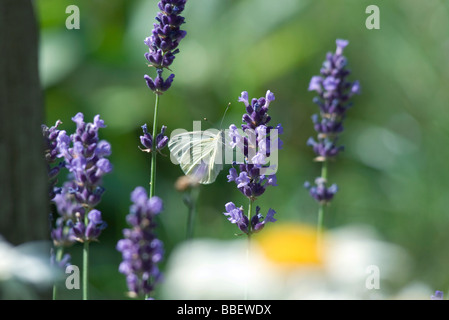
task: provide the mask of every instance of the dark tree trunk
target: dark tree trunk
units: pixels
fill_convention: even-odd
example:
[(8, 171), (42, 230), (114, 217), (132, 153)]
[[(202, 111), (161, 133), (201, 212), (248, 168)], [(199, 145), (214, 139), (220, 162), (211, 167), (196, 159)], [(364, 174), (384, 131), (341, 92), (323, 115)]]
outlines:
[(27, 241), (49, 239), (48, 222), (47, 177), (43, 154), (43, 140), (40, 127), (43, 122), (43, 97), (39, 82), (38, 67), (38, 28), (31, 0), (0, 0), (0, 234), (8, 241), (14, 244), (19, 244)]

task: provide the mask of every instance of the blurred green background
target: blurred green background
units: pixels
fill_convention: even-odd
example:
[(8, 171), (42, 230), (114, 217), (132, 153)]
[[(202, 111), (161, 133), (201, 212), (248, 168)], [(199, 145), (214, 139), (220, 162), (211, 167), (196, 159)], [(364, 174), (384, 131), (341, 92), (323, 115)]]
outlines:
[[(361, 81), (362, 95), (354, 97), (354, 107), (349, 110), (341, 140), (347, 149), (329, 167), (329, 180), (341, 188), (324, 218), (328, 229), (355, 223), (374, 226), (384, 240), (395, 243), (405, 248), (412, 258), (410, 282), (421, 281), (438, 290), (449, 289), (449, 253), (445, 244), (449, 243), (449, 163), (449, 63), (449, 2), (441, 0), (356, 1), (352, 0), (189, 0), (184, 11), (186, 35), (172, 68), (176, 76), (172, 88), (160, 98), (159, 123), (168, 126), (168, 133), (177, 128), (192, 129), (192, 121), (207, 118), (217, 127), (228, 102), (232, 103), (223, 125), (240, 124), (244, 108), (237, 100), (242, 91), (248, 91), (251, 98), (263, 96), (268, 89), (275, 93), (276, 99), (269, 108), (272, 121), (284, 125), (284, 148), (279, 154), (278, 187), (269, 189), (257, 202), (266, 211), (270, 208), (276, 209), (278, 220), (316, 224), (317, 205), (302, 185), (319, 175), (320, 165), (312, 161), (314, 155), (305, 142), (315, 134), (310, 117), (318, 109), (312, 102), (314, 94), (307, 91), (310, 78), (318, 73), (327, 51), (335, 51), (335, 38), (349, 39), (350, 43), (345, 51), (352, 74), (349, 79)], [(152, 122), (154, 95), (145, 85), (143, 74), (155, 75), (146, 65), (144, 38), (151, 33), (157, 9), (157, 0), (35, 0), (41, 31), (40, 66), (42, 83), (44, 87), (47, 125), (53, 125), (58, 118), (63, 121), (62, 129), (72, 132), (75, 124), (69, 119), (78, 112), (83, 112), (88, 122), (99, 113), (107, 125), (99, 134), (113, 145), (111, 159), (115, 169), (104, 181), (106, 192), (99, 207), (109, 225), (98, 243), (91, 246), (91, 267), (92, 299), (124, 298), (125, 279), (117, 270), (121, 257), (114, 246), (121, 237), (130, 203), (130, 192), (137, 186), (148, 186), (150, 157), (138, 149), (141, 124)], [(237, 230), (222, 214), (225, 203), (231, 201), (246, 206), (246, 201), (233, 184), (226, 182), (226, 168), (212, 185), (201, 186), (195, 229), (195, 237), (232, 239)], [(156, 192), (165, 201), (165, 210), (160, 216), (158, 234), (165, 244), (167, 261), (172, 249), (185, 239), (187, 216), (182, 194), (174, 189), (174, 183), (183, 172), (166, 157), (159, 157)], [(74, 3), (81, 9), (80, 30), (67, 30), (65, 8)], [(374, 3), (380, 7), (380, 30), (367, 30), (365, 7)], [(80, 246), (72, 247), (73, 263), (81, 261)], [(67, 292), (65, 298), (80, 298), (77, 292)], [(203, 123), (204, 130), (211, 125)]]

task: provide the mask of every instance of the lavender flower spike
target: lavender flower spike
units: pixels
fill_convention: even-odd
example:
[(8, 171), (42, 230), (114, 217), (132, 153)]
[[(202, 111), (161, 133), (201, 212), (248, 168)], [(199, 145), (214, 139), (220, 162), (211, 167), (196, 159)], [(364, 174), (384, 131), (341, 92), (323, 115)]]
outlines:
[(271, 154), (275, 148), (282, 149), (282, 141), (277, 137), (277, 144), (271, 144), (272, 136), (276, 137), (273, 131), (279, 134), (283, 134), (283, 128), (279, 123), (275, 128), (269, 125), (271, 118), (268, 114), (270, 103), (276, 99), (274, 95), (269, 89), (264, 97), (249, 99), (249, 95), (245, 90), (237, 100), (244, 104), (246, 112), (242, 117), (243, 124), (241, 126), (243, 135), (234, 123), (229, 128), (229, 144), (231, 148), (236, 148), (244, 154), (244, 162), (235, 164), (229, 171), (228, 182), (234, 182), (238, 190), (249, 199), (250, 205), (246, 216), (242, 207), (237, 208), (234, 203), (230, 202), (226, 204), (224, 214), (232, 224), (236, 224), (241, 231), (249, 236), (253, 233), (259, 232), (265, 226), (266, 222), (275, 222), (274, 216), (275, 211), (270, 208), (265, 219), (259, 212), (260, 208), (256, 207), (256, 215), (251, 218), (251, 210), (253, 202), (264, 193), (268, 186), (277, 186), (277, 179), (275, 173), (268, 174), (268, 168), (277, 169), (275, 164), (269, 161)]
[(318, 96), (313, 100), (320, 107), (320, 118), (317, 114), (312, 117), (314, 124), (314, 128), (318, 134), (317, 140), (310, 138), (307, 144), (313, 147), (314, 152), (317, 156), (317, 161), (322, 161), (337, 156), (339, 152), (343, 150), (343, 147), (337, 145), (338, 136), (343, 130), (342, 124), (347, 112), (351, 105), (349, 101), (354, 94), (360, 94), (360, 85), (358, 81), (350, 82), (346, 79), (350, 73), (346, 68), (347, 64), (347, 60), (343, 55), (344, 48), (348, 45), (348, 41), (339, 39), (336, 41), (337, 49), (334, 54), (328, 53), (319, 76), (313, 76), (310, 82), (308, 90), (317, 92)]
[[(343, 122), (347, 111), (351, 106), (350, 98), (356, 94), (360, 94), (361, 87), (358, 81), (349, 82), (347, 79), (351, 72), (347, 69), (347, 60), (343, 53), (344, 49), (349, 43), (347, 40), (337, 39), (336, 44), (337, 47), (335, 53), (328, 53), (320, 71), (320, 75), (312, 77), (307, 90), (314, 91), (319, 95), (312, 100), (319, 106), (319, 114), (312, 115), (313, 126), (317, 134), (317, 138), (310, 137), (307, 142), (307, 146), (311, 146), (316, 156), (315, 161), (322, 162), (322, 176), (315, 180), (316, 186), (312, 187), (310, 183), (306, 181), (305, 186), (309, 191), (311, 196), (322, 205), (330, 202), (339, 188), (334, 184), (326, 188), (327, 176), (327, 161), (336, 157), (340, 152), (344, 150), (343, 146), (338, 145), (338, 141), (340, 134), (344, 131)], [(320, 211), (322, 215), (322, 207)]]
[[(268, 90), (265, 97), (257, 99), (248, 100), (248, 94), (245, 90), (237, 101), (245, 103), (246, 113), (242, 116), (243, 123), (241, 127), (245, 135), (240, 135), (236, 125), (232, 124), (229, 131), (230, 141), (231, 148), (240, 148), (246, 158), (245, 162), (237, 165), (240, 172), (234, 167), (230, 169), (228, 177), (228, 182), (232, 181), (236, 183), (238, 189), (247, 197), (253, 200), (262, 195), (268, 186), (275, 186), (276, 176), (275, 174), (267, 176), (262, 173), (268, 166), (268, 158), (270, 154), (271, 129), (276, 129), (279, 135), (284, 131), (280, 124), (274, 128), (268, 124), (272, 118), (267, 114), (270, 103), (275, 100), (274, 94)], [(278, 148), (282, 146), (282, 141), (278, 138)], [(256, 150), (256, 152), (252, 152), (249, 150)]]
[(56, 163), (57, 157), (58, 151), (59, 153), (57, 139), (60, 133), (58, 126), (63, 123), (59, 120), (50, 128), (45, 125), (41, 125), (42, 132), (44, 139), (45, 157), (47, 164), (47, 170), (49, 181), (49, 200), (54, 199), (55, 195), (60, 192), (60, 189), (56, 187), (57, 179), (60, 170), (64, 165), (63, 161)]
[(147, 75), (144, 77), (149, 88), (157, 94), (161, 94), (165, 91), (169, 89), (175, 74), (171, 74), (165, 81), (162, 76), (163, 69), (168, 69), (175, 59), (175, 55), (179, 52), (178, 46), (180, 41), (185, 37), (186, 31), (179, 29), (184, 22), (184, 17), (180, 16), (185, 6), (186, 0), (162, 0), (157, 4), (160, 10), (156, 17), (157, 23), (154, 23), (154, 27), (152, 31), (152, 35), (145, 39), (144, 43), (148, 46), (149, 50), (145, 55), (149, 65), (157, 69), (157, 77), (154, 79)]
[[(72, 223), (71, 238), (80, 242), (88, 242), (97, 240), (102, 230), (106, 227), (106, 223), (101, 219), (101, 213), (93, 208), (101, 201), (104, 190), (102, 186), (102, 180), (103, 176), (112, 171), (112, 165), (107, 158), (111, 153), (111, 146), (107, 141), (99, 140), (98, 130), (105, 127), (104, 121), (97, 115), (95, 116), (92, 123), (85, 123), (83, 113), (79, 113), (71, 119), (76, 123), (76, 129), (75, 133), (69, 136), (62, 130), (58, 136), (59, 157), (65, 159), (65, 167), (71, 172), (73, 179), (65, 188), (66, 195), (62, 195), (58, 200), (60, 208), (70, 208), (71, 213), (69, 219)], [(84, 209), (74, 212), (72, 206), (78, 206)]]
[(119, 267), (119, 272), (125, 275), (130, 296), (135, 297), (142, 295), (149, 295), (153, 289), (155, 284), (161, 280), (161, 273), (157, 266), (162, 259), (164, 252), (162, 242), (156, 236), (154, 232), (156, 226), (155, 221), (155, 217), (163, 210), (163, 204), (161, 199), (157, 197), (148, 198), (146, 191), (143, 187), (138, 187), (131, 193), (131, 199), (133, 203), (130, 208), (130, 212), (127, 217), (127, 221), (131, 228), (123, 230), (124, 239), (119, 240), (116, 249), (121, 252), (123, 260)]

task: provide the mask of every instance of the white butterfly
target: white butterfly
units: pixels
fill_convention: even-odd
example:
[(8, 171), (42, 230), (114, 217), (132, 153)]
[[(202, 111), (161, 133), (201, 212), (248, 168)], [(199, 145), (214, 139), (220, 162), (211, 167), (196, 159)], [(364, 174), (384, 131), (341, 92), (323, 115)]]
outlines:
[(224, 130), (215, 130), (185, 132), (172, 136), (168, 144), (172, 158), (172, 162), (174, 159), (180, 166), (185, 175), (192, 177), (199, 183), (204, 184), (209, 184), (214, 182), (220, 172), (223, 168), (225, 152), (229, 152), (230, 147), (225, 142)]

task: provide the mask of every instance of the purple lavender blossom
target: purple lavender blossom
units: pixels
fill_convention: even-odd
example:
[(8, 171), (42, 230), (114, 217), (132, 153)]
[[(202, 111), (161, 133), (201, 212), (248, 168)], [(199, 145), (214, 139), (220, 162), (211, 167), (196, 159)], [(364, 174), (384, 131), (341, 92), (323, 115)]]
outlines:
[(74, 193), (74, 189), (76, 185), (72, 180), (64, 183), (60, 193), (56, 195), (53, 201), (55, 203), (57, 211), (59, 215), (51, 232), (51, 237), (56, 248), (57, 247), (69, 247), (77, 241), (73, 231), (74, 225), (79, 221), (84, 219), (85, 210), (83, 206), (75, 200)]
[(436, 290), (435, 293), (436, 294), (431, 296), (431, 300), (445, 300), (443, 299), (444, 293), (442, 291)]
[(241, 173), (237, 173), (237, 171), (234, 167), (229, 170), (228, 182), (235, 182), (240, 192), (250, 199), (254, 200), (263, 194), (268, 186), (277, 186), (276, 182), (277, 179), (275, 174), (267, 176), (259, 174), (261, 169), (254, 164), (239, 164), (238, 167)]
[(165, 134), (167, 127), (163, 125), (161, 129), (161, 131), (156, 137), (155, 141), (155, 145), (153, 145), (153, 139), (152, 135), (148, 131), (147, 124), (145, 124), (141, 126), (143, 131), (143, 135), (141, 137), (140, 135), (140, 140), (145, 149), (141, 148), (140, 149), (145, 152), (152, 152), (152, 150), (157, 150), (155, 151), (160, 152), (168, 143), (169, 139)]
[[(273, 148), (282, 149), (282, 141), (276, 136), (283, 133), (283, 128), (279, 123), (275, 128), (269, 125), (271, 118), (267, 113), (271, 102), (275, 100), (274, 94), (268, 90), (265, 96), (258, 99), (254, 98), (249, 101), (248, 94), (245, 90), (237, 100), (244, 103), (246, 111), (242, 118), (243, 123), (240, 130), (233, 123), (229, 128), (230, 148), (235, 148), (243, 154), (244, 159), (242, 163), (237, 163), (230, 169), (227, 177), (229, 182), (235, 182), (238, 189), (243, 194), (249, 199), (251, 204), (260, 196), (263, 194), (268, 186), (277, 186), (277, 179), (275, 173), (277, 169), (276, 164), (273, 165), (270, 160), (270, 156), (274, 150)], [(248, 212), (248, 216), (244, 214), (243, 208), (237, 208), (234, 203), (230, 202), (226, 206), (226, 211), (224, 214), (230, 222), (237, 225), (242, 232), (249, 235), (262, 230), (266, 222), (275, 222), (274, 216), (275, 211), (270, 209), (265, 220), (260, 213), (260, 208), (256, 207), (256, 215), (250, 218), (252, 212)], [(270, 141), (275, 137), (276, 141)]]
[(63, 270), (65, 271), (66, 268), (70, 265), (71, 265), (71, 258), (70, 254), (64, 254), (59, 261), (57, 259), (53, 249), (51, 249), (50, 256), (50, 265)]
[(124, 239), (119, 240), (116, 249), (121, 252), (123, 260), (119, 267), (119, 271), (126, 276), (127, 285), (131, 296), (136, 297), (140, 295), (149, 295), (153, 289), (155, 284), (161, 280), (161, 274), (157, 265), (162, 260), (164, 252), (162, 242), (154, 235), (155, 223), (155, 218), (163, 209), (163, 204), (161, 199), (157, 197), (148, 198), (146, 191), (143, 187), (137, 187), (131, 194), (131, 200), (133, 203), (130, 208), (130, 212), (127, 217), (127, 221), (131, 228), (123, 230)]
[(245, 214), (244, 216), (243, 208), (241, 207), (237, 208), (234, 203), (230, 202), (225, 205), (226, 212), (222, 213), (226, 216), (228, 216), (228, 220), (232, 223), (237, 225), (242, 232), (247, 233), (248, 233), (249, 220), (247, 216)]
[(63, 123), (59, 120), (50, 128), (45, 125), (41, 125), (42, 132), (44, 139), (44, 155), (46, 160), (47, 166), (47, 170), (49, 182), (49, 200), (52, 200), (59, 191), (60, 193), (60, 189), (56, 187), (57, 181), (58, 181), (57, 177), (61, 169), (64, 165), (64, 163), (60, 162), (56, 164), (57, 157), (58, 151), (59, 153), (57, 139), (60, 133), (58, 126)]
[(315, 161), (323, 161), (326, 159), (331, 158), (337, 155), (340, 151), (344, 150), (344, 146), (336, 146), (336, 143), (335, 145), (336, 140), (332, 141), (332, 140), (326, 137), (326, 138), (319, 140), (319, 142), (315, 141), (311, 136), (307, 141), (307, 145), (312, 147), (314, 152), (317, 156)]
[(352, 96), (360, 93), (360, 85), (358, 81), (350, 82), (346, 79), (350, 73), (346, 68), (347, 62), (346, 58), (342, 55), (344, 48), (348, 45), (348, 41), (339, 39), (336, 40), (337, 48), (335, 53), (328, 53), (321, 69), (321, 76), (313, 76), (310, 82), (308, 90), (317, 92), (319, 96), (314, 98), (314, 102), (320, 107), (320, 116), (316, 114), (312, 116), (314, 128), (318, 134), (317, 140), (309, 138), (307, 145), (312, 146), (319, 162), (336, 156), (343, 150), (343, 146), (337, 146), (338, 135), (343, 131), (343, 121), (347, 111), (351, 105), (349, 101)]
[(263, 216), (260, 212), (260, 208), (258, 205), (256, 208), (256, 215), (252, 217), (251, 221), (252, 229), (254, 233), (261, 231), (264, 227), (267, 222), (273, 222), (273, 223), (277, 221), (278, 220), (274, 218), (274, 214), (277, 212), (270, 208), (265, 218)]
[(55, 186), (58, 181), (57, 177), (61, 169), (65, 165), (64, 161), (60, 161), (55, 165), (59, 151), (58, 137), (62, 133), (57, 127), (63, 123), (59, 119), (55, 125), (49, 128), (45, 125), (41, 126), (44, 138), (45, 156), (47, 164), (47, 169), (49, 180), (49, 200), (55, 203), (59, 215), (55, 222), (53, 213), (50, 213), (51, 230), (50, 235), (53, 241), (54, 248), (51, 249), (50, 256), (50, 265), (63, 269), (70, 263), (71, 257), (68, 253), (63, 256), (56, 256), (54, 247), (62, 254), (62, 248), (71, 246), (75, 241), (71, 235), (71, 228), (73, 224), (72, 217), (75, 216), (74, 212), (79, 212), (83, 213), (84, 209), (77, 205), (76, 208), (71, 205), (71, 200), (67, 199), (66, 196), (71, 196), (66, 193), (67, 186), (60, 188)]
[(356, 94), (360, 94), (360, 83), (357, 81), (351, 82), (346, 79), (350, 73), (346, 68), (347, 64), (347, 60), (343, 55), (343, 50), (348, 44), (346, 40), (336, 39), (337, 48), (335, 53), (328, 53), (320, 71), (321, 75), (312, 77), (307, 90), (317, 92), (319, 95), (312, 100), (319, 106), (320, 113), (312, 116), (315, 131), (317, 132), (317, 138), (310, 137), (307, 142), (307, 146), (311, 146), (316, 156), (315, 160), (323, 163), (322, 176), (315, 180), (316, 186), (312, 186), (309, 182), (305, 182), (305, 186), (309, 191), (310, 195), (320, 203), (325, 204), (331, 201), (338, 189), (336, 184), (326, 187), (327, 173), (327, 161), (336, 157), (340, 152), (344, 150), (343, 146), (338, 145), (339, 136), (343, 130), (343, 121), (346, 115), (347, 110), (351, 107), (350, 98)]
[(332, 184), (328, 189), (326, 186), (326, 181), (323, 177), (318, 177), (315, 181), (315, 186), (312, 186), (308, 181), (304, 184), (305, 188), (309, 190), (310, 195), (317, 201), (324, 204), (329, 202), (331, 201), (338, 190), (338, 188), (336, 184)]
[(149, 65), (157, 69), (157, 77), (153, 79), (147, 75), (144, 77), (149, 88), (157, 94), (161, 94), (165, 91), (169, 89), (174, 77), (173, 73), (164, 81), (162, 74), (164, 68), (168, 69), (175, 59), (175, 55), (179, 52), (178, 46), (180, 41), (185, 37), (186, 31), (179, 29), (184, 22), (184, 17), (180, 16), (185, 6), (186, 0), (161, 0), (158, 4), (160, 11), (155, 18), (157, 22), (153, 26), (152, 34), (143, 41), (148, 46), (149, 50), (145, 55)]
[[(58, 157), (65, 159), (65, 166), (69, 171), (73, 179), (67, 186), (65, 194), (58, 198), (57, 207), (69, 209), (71, 217), (67, 220), (71, 227), (70, 238), (80, 242), (93, 241), (97, 240), (102, 230), (106, 227), (106, 223), (101, 219), (101, 213), (93, 208), (99, 203), (104, 192), (104, 188), (101, 186), (103, 176), (112, 171), (112, 165), (106, 157), (111, 154), (111, 147), (109, 143), (103, 140), (99, 140), (98, 132), (100, 128), (105, 128), (104, 122), (99, 115), (95, 116), (92, 123), (85, 123), (83, 114), (79, 113), (71, 119), (76, 123), (76, 130), (74, 134), (68, 136), (65, 131), (61, 131), (57, 139), (59, 151)], [(74, 214), (72, 206), (85, 208), (83, 210), (77, 210)]]
[[(274, 222), (278, 221), (274, 217), (275, 211), (270, 208), (265, 218), (263, 216), (260, 212), (260, 208), (258, 205), (256, 208), (256, 214), (251, 218), (251, 224), (249, 221), (248, 217), (244, 213), (244, 211), (242, 207), (237, 208), (233, 202), (230, 202), (225, 205), (226, 212), (222, 213), (229, 218), (228, 219), (231, 223), (236, 224), (241, 231), (246, 234), (252, 233), (256, 233), (262, 230), (267, 222)], [(250, 223), (251, 225), (251, 230), (249, 227)]]
[[(253, 99), (249, 103), (247, 91), (243, 92), (237, 101), (244, 103), (247, 111), (242, 118), (244, 124), (240, 125), (244, 133), (242, 135), (233, 123), (229, 128), (230, 144), (232, 148), (239, 148), (244, 155), (245, 161), (237, 166), (239, 173), (235, 167), (230, 169), (228, 177), (228, 182), (234, 181), (241, 192), (250, 199), (254, 200), (265, 192), (267, 186), (276, 186), (276, 175), (272, 174), (267, 176), (263, 174), (268, 167), (268, 158), (271, 153), (271, 130), (276, 129), (278, 134), (282, 134), (283, 130), (282, 126), (278, 124), (275, 129), (271, 126), (267, 126), (271, 119), (267, 112), (271, 102), (275, 100), (274, 94), (268, 90), (265, 97), (257, 99)], [(277, 148), (282, 149), (282, 142), (278, 137)]]

